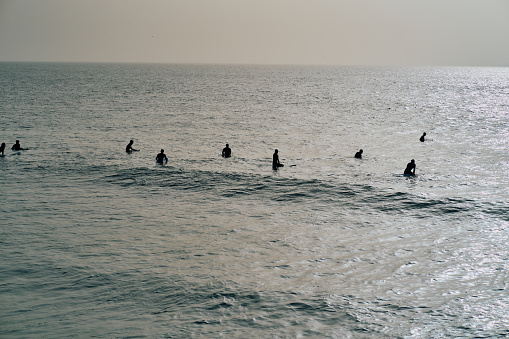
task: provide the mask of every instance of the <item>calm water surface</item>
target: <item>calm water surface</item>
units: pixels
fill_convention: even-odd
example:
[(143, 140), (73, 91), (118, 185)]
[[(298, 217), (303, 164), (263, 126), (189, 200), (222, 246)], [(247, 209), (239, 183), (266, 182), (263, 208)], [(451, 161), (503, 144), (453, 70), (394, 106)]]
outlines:
[[(8, 144), (5, 156), (0, 159), (0, 256), (0, 330), (2, 338), (183, 338), (187, 337), (286, 338), (309, 337), (332, 338), (488, 338), (509, 336), (509, 206), (509, 68), (399, 68), (169, 65), (0, 63), (0, 141)], [(417, 162), (417, 178), (401, 176), (410, 158)], [(270, 159), (276, 147), (285, 167), (273, 172)], [(170, 161), (164, 166), (155, 163), (154, 157), (164, 147)], [(226, 142), (232, 147), (233, 157), (225, 160), (219, 155)], [(14, 152), (9, 149), (17, 138), (28, 151)], [(139, 151), (128, 155), (123, 151), (131, 138)], [(365, 152), (362, 160), (352, 158), (361, 147)], [(430, 140), (418, 142), (423, 131)]]

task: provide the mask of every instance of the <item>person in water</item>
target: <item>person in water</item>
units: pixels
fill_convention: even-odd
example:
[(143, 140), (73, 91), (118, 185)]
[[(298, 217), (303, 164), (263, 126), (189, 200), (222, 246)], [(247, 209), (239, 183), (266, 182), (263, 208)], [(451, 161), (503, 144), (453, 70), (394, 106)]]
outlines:
[(422, 136), (421, 136), (419, 140), (422, 142), (426, 141), (425, 140), (426, 133), (424, 132)]
[(404, 172), (404, 175), (409, 175), (414, 176), (415, 174), (416, 166), (415, 161), (413, 158), (410, 163), (408, 163), (406, 168)]
[(22, 148), (19, 142), (19, 140), (16, 140), (16, 143), (12, 146), (12, 150), (17, 151), (24, 150), (26, 149)]
[(222, 157), (229, 158), (227, 157), (231, 157), (231, 147), (230, 149), (229, 144), (226, 144), (226, 147), (223, 148), (222, 153)]
[(168, 161), (168, 159), (164, 153), (164, 149), (161, 149), (160, 153), (156, 156), (156, 161), (159, 163), (163, 163), (163, 161)]
[(3, 143), (0, 145), (0, 152), (2, 156), (4, 156), (4, 152), (6, 145), (7, 144)]
[(275, 149), (275, 151), (273, 155), (273, 161), (272, 166), (273, 164), (273, 169), (277, 169), (279, 167), (283, 167), (284, 165), (280, 163), (279, 159), (278, 150), (279, 149)]
[(363, 150), (361, 149), (357, 152), (356, 153), (354, 157), (359, 159), (363, 158), (362, 157)]
[(126, 147), (126, 152), (131, 153), (129, 152), (135, 151), (139, 151), (139, 150), (132, 148), (132, 146), (134, 142), (133, 140), (130, 140), (129, 144)]

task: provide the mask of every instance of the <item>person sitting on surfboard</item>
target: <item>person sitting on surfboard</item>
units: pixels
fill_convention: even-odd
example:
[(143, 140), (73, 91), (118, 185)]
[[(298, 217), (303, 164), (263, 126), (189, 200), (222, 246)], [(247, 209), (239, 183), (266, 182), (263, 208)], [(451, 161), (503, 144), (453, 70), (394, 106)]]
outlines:
[(161, 149), (160, 153), (156, 156), (156, 161), (159, 163), (163, 163), (163, 161), (168, 161), (168, 159), (164, 153), (164, 149)]
[(126, 152), (129, 153), (133, 151), (139, 151), (139, 150), (132, 148), (132, 146), (134, 142), (133, 140), (130, 140), (129, 144), (126, 147)]
[(357, 152), (356, 153), (354, 157), (359, 159), (363, 158), (362, 157), (363, 150), (361, 149)]
[(279, 167), (283, 167), (284, 165), (280, 163), (278, 153), (278, 149), (275, 149), (275, 151), (273, 155), (273, 168), (275, 169)]
[(411, 175), (411, 176), (415, 175), (415, 171), (416, 167), (415, 161), (413, 158), (410, 163), (408, 163), (406, 168), (404, 172), (404, 175)]
[(2, 156), (4, 156), (4, 152), (6, 145), (7, 144), (3, 143), (0, 145), (0, 152)]
[(419, 140), (422, 142), (426, 141), (425, 140), (426, 133), (424, 132), (422, 136), (421, 136)]
[(12, 150), (17, 151), (24, 150), (26, 149), (22, 148), (19, 142), (19, 140), (16, 140), (16, 143), (12, 146)]
[(222, 157), (228, 158), (226, 157), (231, 157), (231, 148), (229, 147), (229, 143), (228, 145), (227, 143), (225, 148), (223, 148), (222, 153)]

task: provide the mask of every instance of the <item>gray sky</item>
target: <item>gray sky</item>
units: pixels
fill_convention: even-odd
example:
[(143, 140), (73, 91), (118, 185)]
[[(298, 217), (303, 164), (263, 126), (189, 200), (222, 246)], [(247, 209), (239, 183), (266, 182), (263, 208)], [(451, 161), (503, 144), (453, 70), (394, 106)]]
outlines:
[(79, 0), (0, 0), (0, 61), (67, 61), (120, 62), (209, 63), (377, 65), (383, 64), (426, 65), (509, 66), (509, 0)]

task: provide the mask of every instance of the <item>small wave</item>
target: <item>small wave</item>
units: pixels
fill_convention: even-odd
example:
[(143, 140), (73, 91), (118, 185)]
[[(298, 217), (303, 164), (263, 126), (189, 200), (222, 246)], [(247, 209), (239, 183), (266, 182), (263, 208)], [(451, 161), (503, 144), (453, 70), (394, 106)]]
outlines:
[(49, 165), (41, 165), (31, 170), (48, 175), (64, 175), (74, 180), (80, 180), (94, 184), (106, 184), (137, 190), (148, 188), (159, 188), (206, 194), (209, 198), (242, 199), (258, 199), (288, 204), (312, 204), (326, 208), (343, 208), (359, 210), (373, 210), (396, 215), (403, 214), (420, 218), (424, 218), (435, 215), (445, 216), (450, 215), (474, 216), (480, 212), (507, 221), (509, 213), (507, 205), (502, 202), (484, 202), (461, 198), (431, 198), (407, 192), (395, 192), (385, 188), (380, 188), (370, 185), (354, 183), (347, 183), (337, 180), (303, 179), (251, 174), (201, 170), (185, 170), (169, 166), (153, 168), (141, 167), (136, 168), (102, 165), (63, 166), (56, 168)]
[(174, 168), (167, 168), (163, 171), (145, 168), (115, 170), (111, 173), (104, 173), (102, 180), (110, 184), (117, 185), (127, 188), (158, 187), (210, 194), (221, 198), (261, 199), (290, 204), (316, 204), (325, 205), (331, 208), (372, 209), (391, 214), (405, 214), (420, 218), (436, 215), (444, 216), (460, 214), (466, 216), (471, 216), (480, 211), (507, 220), (508, 208), (503, 204), (490, 203), (489, 205), (469, 199), (457, 198), (430, 198), (406, 192), (395, 192), (369, 185), (310, 179), (285, 178), (253, 174), (235, 173), (229, 173), (201, 170), (185, 170)]

